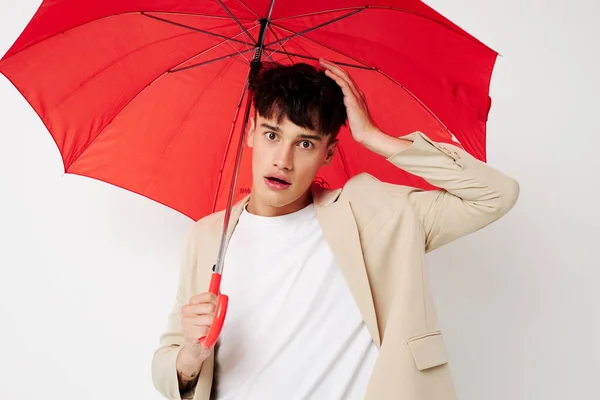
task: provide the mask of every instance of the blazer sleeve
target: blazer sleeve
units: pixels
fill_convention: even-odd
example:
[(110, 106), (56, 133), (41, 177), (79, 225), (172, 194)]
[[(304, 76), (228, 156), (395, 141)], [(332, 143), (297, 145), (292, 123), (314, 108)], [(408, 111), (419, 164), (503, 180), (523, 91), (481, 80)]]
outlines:
[(179, 352), (185, 343), (181, 321), (181, 309), (188, 301), (186, 286), (189, 281), (188, 277), (193, 265), (195, 265), (197, 258), (197, 248), (195, 236), (195, 230), (193, 226), (188, 233), (182, 262), (180, 267), (179, 280), (173, 307), (168, 317), (166, 330), (161, 334), (158, 347), (153, 356), (151, 370), (153, 384), (157, 391), (169, 400), (192, 399), (194, 390), (188, 393), (180, 394), (176, 366), (176, 362)]
[(406, 196), (420, 217), (425, 234), (426, 253), (431, 251), (456, 239), (481, 229), (499, 219), (514, 207), (518, 198), (520, 189), (518, 182), (485, 163), (475, 158), (460, 147), (444, 143), (438, 143), (433, 141), (420, 131), (400, 138), (414, 142), (409, 147), (390, 156), (387, 160), (399, 168), (422, 178), (439, 189), (435, 190), (422, 190), (415, 188), (399, 191), (398, 196)]

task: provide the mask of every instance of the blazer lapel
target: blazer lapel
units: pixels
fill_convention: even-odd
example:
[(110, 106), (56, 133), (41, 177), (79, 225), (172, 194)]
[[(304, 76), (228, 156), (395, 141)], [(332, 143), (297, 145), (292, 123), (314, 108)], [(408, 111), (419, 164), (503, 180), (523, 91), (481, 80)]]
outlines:
[(315, 200), (317, 213), (324, 235), (348, 284), (367, 327), (376, 345), (380, 347), (380, 336), (372, 294), (364, 261), (357, 225), (349, 202), (345, 200), (335, 200), (341, 191), (321, 191), (315, 190), (313, 196)]

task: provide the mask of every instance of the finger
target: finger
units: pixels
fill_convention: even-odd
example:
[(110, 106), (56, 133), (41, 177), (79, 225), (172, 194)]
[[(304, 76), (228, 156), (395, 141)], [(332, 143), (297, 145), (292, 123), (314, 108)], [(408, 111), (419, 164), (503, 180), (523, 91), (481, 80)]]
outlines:
[(348, 80), (351, 80), (349, 75), (343, 68), (332, 62), (324, 59), (323, 58), (321, 62), (324, 67), (325, 67), (331, 70), (337, 74), (338, 74)]
[(212, 303), (201, 303), (199, 304), (191, 304), (187, 305), (182, 308), (182, 315), (184, 316), (205, 315), (203, 314), (215, 315), (216, 305)]
[(328, 70), (325, 71), (327, 76), (334, 80), (341, 88), (344, 95), (344, 103), (346, 107), (350, 107), (359, 106), (364, 103), (363, 98), (359, 96), (359, 94), (353, 90), (353, 88), (341, 77)]
[(213, 293), (209, 292), (205, 292), (194, 296), (190, 298), (189, 303), (190, 304), (211, 303), (217, 304), (217, 296)]
[(212, 326), (213, 321), (215, 316), (211, 315), (199, 315), (195, 316), (185, 317), (183, 320), (183, 325), (188, 327), (189, 328), (205, 326), (208, 327)]
[(352, 89), (349, 83), (342, 77), (338, 75), (330, 70), (325, 70), (325, 74), (336, 82), (341, 88), (345, 96), (354, 97), (356, 97), (356, 94)]
[(357, 96), (363, 97), (360, 90), (354, 81), (350, 76), (350, 75), (340, 68), (335, 66), (335, 63), (330, 68), (326, 63), (325, 68), (325, 72), (329, 71), (344, 80), (348, 86), (353, 92)]
[[(191, 339), (191, 342), (196, 345), (198, 345), (202, 344), (209, 332), (208, 328), (207, 330), (199, 331), (196, 335), (196, 336)], [(202, 350), (203, 352), (207, 351), (211, 351), (216, 344), (215, 342), (210, 348), (206, 349), (202, 345)]]
[(197, 340), (202, 337), (207, 336), (210, 330), (210, 327), (204, 326), (200, 327), (196, 327), (198, 328), (193, 331), (193, 336), (192, 336), (194, 340)]
[(345, 69), (334, 63), (324, 59), (322, 64), (325, 68), (330, 70), (343, 78), (352, 88), (357, 94), (362, 93), (351, 76)]
[(330, 70), (326, 69), (325, 72), (326, 75), (334, 80), (342, 89), (346, 87), (349, 87), (349, 84), (345, 79), (334, 72)]
[(326, 75), (328, 73), (337, 77), (338, 77), (344, 81), (347, 85), (353, 89), (353, 82), (345, 75), (333, 68), (326, 68), (325, 71)]
[(206, 326), (201, 326), (203, 327), (192, 327), (194, 328), (188, 330), (185, 334), (185, 338), (191, 342), (191, 343), (196, 344), (199, 339), (205, 336), (209, 333), (210, 328)]
[(363, 91), (357, 86), (355, 86), (356, 89), (358, 93), (363, 100), (366, 100), (366, 97)]

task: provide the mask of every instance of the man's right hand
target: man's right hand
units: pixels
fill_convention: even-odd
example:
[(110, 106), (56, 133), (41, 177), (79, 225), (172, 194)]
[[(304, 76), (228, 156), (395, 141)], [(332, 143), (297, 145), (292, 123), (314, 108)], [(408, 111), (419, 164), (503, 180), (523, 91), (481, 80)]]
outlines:
[(212, 324), (215, 313), (217, 302), (217, 296), (209, 291), (190, 298), (189, 304), (182, 307), (182, 319), (183, 333), (186, 340), (186, 347), (190, 349), (190, 353), (198, 358), (203, 358), (202, 361), (209, 357), (212, 352), (212, 348), (206, 349), (200, 344), (199, 339), (207, 335)]
[(187, 305), (183, 306), (181, 312), (182, 317), (181, 321), (183, 329), (183, 334), (186, 342), (184, 346), (181, 350), (177, 358), (177, 368), (180, 384), (180, 389), (183, 391), (188, 388), (196, 380), (203, 362), (213, 353), (213, 348), (205, 349), (200, 343), (199, 339), (207, 335), (211, 326), (215, 313), (217, 302), (217, 295), (207, 292), (192, 297)]

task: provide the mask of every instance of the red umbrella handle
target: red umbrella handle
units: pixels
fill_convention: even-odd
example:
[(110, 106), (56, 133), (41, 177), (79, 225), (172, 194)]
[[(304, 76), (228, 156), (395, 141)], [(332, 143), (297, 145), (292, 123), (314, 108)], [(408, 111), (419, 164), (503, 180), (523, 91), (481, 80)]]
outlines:
[(212, 347), (216, 342), (221, 332), (226, 314), (228, 305), (228, 296), (219, 293), (222, 274), (217, 273), (213, 273), (211, 279), (209, 289), (210, 292), (218, 296), (216, 309), (214, 318), (208, 333), (205, 337), (200, 338), (199, 341), (203, 347), (207, 349)]

